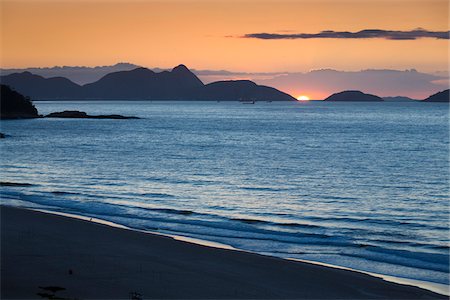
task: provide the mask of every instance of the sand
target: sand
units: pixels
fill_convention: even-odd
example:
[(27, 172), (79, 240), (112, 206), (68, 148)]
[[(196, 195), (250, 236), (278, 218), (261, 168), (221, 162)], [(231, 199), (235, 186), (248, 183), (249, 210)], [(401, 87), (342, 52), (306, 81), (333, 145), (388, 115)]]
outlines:
[[(34, 211), (1, 206), (1, 298), (46, 299), (56, 296), (66, 299), (131, 299), (134, 292), (140, 294), (143, 299), (175, 298), (206, 299), (226, 298), (231, 299), (256, 298), (335, 299), (430, 299), (447, 297), (415, 287), (388, 282), (362, 273), (306, 263), (292, 261), (240, 251), (208, 247), (177, 240), (167, 237), (108, 226), (83, 220)], [(141, 296), (134, 294), (136, 300)]]

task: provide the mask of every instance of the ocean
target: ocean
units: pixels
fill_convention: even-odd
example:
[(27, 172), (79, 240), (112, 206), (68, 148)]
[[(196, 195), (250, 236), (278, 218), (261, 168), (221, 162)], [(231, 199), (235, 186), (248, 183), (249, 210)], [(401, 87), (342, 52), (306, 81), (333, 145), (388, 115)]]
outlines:
[(143, 119), (114, 120), (92, 119), (41, 119), (0, 121), (0, 131), (10, 136), (1, 140), (0, 173), (2, 182), (25, 183), (29, 185), (1, 185), (1, 204), (62, 212), (103, 219), (137, 229), (202, 239), (225, 244), (244, 250), (282, 257), (316, 261), (376, 273), (449, 285), (449, 106), (441, 103), (263, 102), (247, 105), (238, 102), (104, 101), (41, 101), (34, 103), (41, 114), (65, 110), (81, 110), (91, 114), (118, 114), (141, 117)]

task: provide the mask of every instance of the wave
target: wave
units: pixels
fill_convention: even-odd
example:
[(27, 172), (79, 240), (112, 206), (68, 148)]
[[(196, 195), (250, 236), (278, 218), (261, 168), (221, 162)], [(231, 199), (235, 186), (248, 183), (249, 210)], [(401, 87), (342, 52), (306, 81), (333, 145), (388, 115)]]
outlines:
[(254, 219), (237, 218), (230, 218), (230, 220), (235, 221), (244, 222), (242, 223), (251, 224), (269, 224), (270, 222), (262, 220)]
[(0, 186), (13, 187), (27, 187), (34, 186), (34, 184), (26, 183), (9, 182), (0, 182)]
[(254, 191), (266, 191), (275, 192), (284, 191), (293, 190), (290, 188), (282, 188), (264, 187), (258, 187), (244, 186), (238, 187), (243, 190)]
[(424, 228), (424, 227), (435, 230), (448, 230), (448, 227), (442, 226), (436, 226), (427, 224), (423, 224), (415, 222), (403, 221), (390, 220), (384, 219), (385, 220), (370, 218), (362, 218), (340, 217), (329, 217), (309, 216), (305, 216), (304, 218), (313, 220), (324, 221), (332, 221), (341, 222), (356, 223), (373, 224), (380, 225), (395, 226), (393, 227), (399, 226), (403, 226), (405, 225), (409, 227), (420, 228)]
[[(125, 204), (107, 203), (96, 201), (87, 201), (71, 200), (69, 196), (76, 193), (56, 191), (50, 192), (44, 192), (40, 195), (9, 191), (7, 195), (37, 204), (48, 206), (52, 206), (57, 210), (83, 215), (91, 216), (95, 215), (99, 218), (123, 224), (132, 228), (165, 231), (190, 236), (209, 236), (212, 241), (225, 242), (239, 240), (238, 246), (243, 245), (249, 250), (254, 250), (256, 246), (261, 252), (265, 251), (269, 252), (276, 248), (280, 251), (285, 248), (287, 253), (307, 253), (301, 248), (313, 246), (328, 249), (338, 249), (340, 255), (361, 258), (374, 261), (384, 262), (411, 267), (416, 267), (443, 272), (448, 272), (448, 255), (437, 253), (423, 252), (427, 247), (443, 252), (449, 249), (441, 245), (414, 245), (414, 241), (395, 241), (391, 243), (383, 239), (376, 239), (382, 243), (386, 243), (386, 248), (370, 244), (370, 231), (366, 231), (368, 242), (359, 242), (346, 233), (340, 234), (336, 231), (332, 234), (328, 231), (330, 227), (305, 224), (294, 222), (278, 222), (257, 218), (239, 218), (227, 217), (185, 209), (177, 209), (165, 207), (143, 207), (129, 203)], [(396, 244), (416, 247), (418, 251), (412, 251), (401, 249), (396, 249)], [(294, 231), (281, 231), (283, 227), (297, 229)], [(365, 219), (359, 219), (361, 223)]]
[(403, 245), (413, 247), (427, 248), (431, 250), (441, 250), (450, 251), (450, 246), (448, 245), (442, 245), (434, 244), (419, 242), (415, 240), (413, 241), (407, 240), (399, 241), (401, 240), (380, 239), (374, 239), (370, 238), (370, 241), (374, 242), (378, 242), (386, 244)]
[[(137, 209), (156, 212), (157, 213), (200, 217), (202, 216), (211, 219), (228, 220), (245, 224), (251, 226), (263, 226), (259, 228), (266, 226), (271, 226), (283, 228), (308, 229), (309, 233), (311, 229), (323, 231), (330, 229), (330, 227), (321, 225), (300, 223), (296, 222), (277, 222), (255, 218), (238, 218), (228, 217), (221, 215), (208, 213), (198, 212), (192, 210), (180, 209), (176, 209), (168, 207), (143, 207), (141, 203), (134, 204), (130, 203), (123, 204), (117, 203), (111, 203), (99, 202), (95, 204), (103, 206), (102, 211), (103, 215), (108, 215), (108, 211), (107, 207), (113, 208), (116, 207), (120, 207), (128, 209)], [(305, 219), (332, 221), (345, 221), (351, 223), (365, 223), (373, 221), (375, 223), (400, 224), (415, 224), (408, 222), (399, 222), (390, 220), (386, 221), (380, 220), (376, 220), (365, 218), (352, 218), (346, 217), (340, 218), (336, 217), (332, 218), (328, 218), (313, 216), (304, 216)], [(87, 196), (91, 198), (104, 198), (112, 200), (112, 198), (121, 199), (121, 197), (109, 197), (105, 195), (91, 195), (79, 193), (69, 192), (54, 191), (50, 193), (56, 195), (65, 195), (69, 196), (76, 195), (80, 195)], [(360, 234), (377, 234), (377, 228), (361, 229), (340, 227), (336, 230), (348, 230), (347, 234), (360, 231)], [(37, 201), (45, 205), (54, 205), (53, 201), (47, 201), (44, 195), (43, 201)], [(82, 202), (74, 201), (70, 203), (73, 204), (78, 208), (83, 206)], [(58, 202), (56, 206), (61, 206), (64, 199), (58, 197)], [(26, 196), (30, 202), (37, 202), (32, 199), (34, 196)], [(447, 229), (447, 228), (435, 226), (433, 229)], [(67, 203), (69, 207), (70, 209), (71, 204)], [(287, 215), (285, 214), (275, 214), (278, 215)], [(91, 204), (90, 209), (93, 208)], [(91, 203), (96, 201), (90, 201)]]
[[(275, 222), (266, 220), (249, 218), (240, 218), (226, 217), (216, 214), (197, 212), (192, 210), (168, 208), (166, 207), (143, 207), (138, 204), (134, 205), (130, 203), (125, 204), (97, 202), (96, 205), (102, 205), (105, 207), (120, 207), (128, 209), (134, 209), (150, 211), (159, 213), (180, 215), (189, 216), (203, 216), (214, 219), (223, 219), (253, 225), (261, 224), (262, 225), (267, 225), (284, 227), (289, 228), (308, 228), (325, 229), (325, 227), (317, 225), (292, 222)], [(65, 201), (71, 201), (71, 203), (76, 204), (76, 207), (80, 207), (80, 202), (70, 200), (70, 195), (71, 196), (81, 196), (91, 198), (118, 199), (122, 197), (90, 194), (83, 193), (62, 191), (51, 191), (50, 194), (61, 196), (68, 196), (69, 198)], [(33, 202), (33, 196), (37, 203), (47, 205), (51, 205), (53, 201), (46, 201), (46, 192), (42, 192), (43, 196), (41, 198), (37, 195), (27, 195), (13, 192), (10, 195), (22, 196), (26, 197), (28, 201)], [(157, 197), (162, 197), (171, 198), (176, 196), (170, 194), (158, 193), (146, 193), (140, 195), (149, 195)], [(64, 201), (64, 199), (59, 198), (58, 206), (62, 204), (60, 201)], [(106, 209), (103, 214), (107, 216), (108, 214)], [(42, 201), (38, 200), (42, 199)]]
[(296, 228), (314, 228), (318, 229), (320, 228), (325, 229), (325, 227), (317, 225), (310, 224), (306, 224), (291, 222), (285, 222), (287, 223), (280, 222), (276, 222), (258, 219), (240, 218), (229, 218), (229, 220), (234, 221), (236, 221), (248, 224), (261, 224), (277, 226), (283, 227)]
[(194, 214), (194, 212), (189, 210), (183, 210), (164, 208), (144, 208), (146, 209), (158, 212), (161, 212), (169, 214), (186, 215), (190, 215)]
[(176, 196), (171, 194), (161, 193), (144, 193), (140, 194), (140, 195), (144, 196), (160, 198), (176, 198)]
[(319, 197), (322, 199), (339, 200), (357, 200), (360, 198), (350, 197), (333, 196), (331, 195), (323, 195)]
[(51, 193), (55, 195), (65, 195), (63, 196), (70, 195), (84, 195), (81, 193), (70, 192), (58, 191), (52, 191)]
[(419, 252), (415, 252), (404, 250), (382, 248), (373, 246), (364, 247), (364, 252), (352, 252), (344, 251), (340, 254), (347, 256), (363, 258), (369, 260), (382, 262), (405, 266), (408, 267), (418, 268), (448, 273), (449, 271), (449, 256), (442, 254)]
[[(186, 225), (199, 226), (211, 229), (220, 229), (236, 231), (246, 233), (271, 234), (275, 236), (293, 236), (296, 238), (306, 237), (327, 238), (331, 238), (331, 236), (319, 233), (305, 232), (282, 232), (245, 225), (245, 227), (237, 226), (243, 222), (228, 222), (232, 220), (214, 215), (200, 213), (189, 210), (155, 207), (143, 207), (120, 204), (114, 204), (92, 201), (76, 201), (68, 199), (58, 198), (49, 198), (49, 194), (40, 195), (15, 194), (22, 200), (41, 205), (52, 206), (59, 210), (69, 210), (74, 213), (79, 214), (86, 214), (90, 215), (95, 214), (103, 218), (114, 217), (121, 217), (129, 218), (132, 224), (134, 220), (138, 219), (150, 221), (154, 221), (171, 224), (173, 223)], [(194, 218), (196, 219), (177, 219), (154, 216), (139, 215), (138, 210), (145, 211), (149, 211), (171, 215), (196, 216), (201, 216), (208, 217), (209, 220)], [(335, 235), (335, 239), (344, 238)]]

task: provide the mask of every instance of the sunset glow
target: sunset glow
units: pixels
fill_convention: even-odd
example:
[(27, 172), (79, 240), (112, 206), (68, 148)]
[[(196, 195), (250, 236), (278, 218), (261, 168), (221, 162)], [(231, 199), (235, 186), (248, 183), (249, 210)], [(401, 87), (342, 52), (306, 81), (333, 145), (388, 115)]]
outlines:
[(450, 271), (448, 185), (450, 78), (450, 0), (0, 0), (0, 199), (1, 236), (0, 275), (0, 298), (16, 299), (124, 299), (343, 299), (443, 299), (448, 293)]
[[(427, 39), (404, 41), (381, 39), (338, 39), (268, 40), (241, 38), (247, 34), (261, 32), (290, 33), (302, 32), (315, 33), (327, 30), (356, 32), (365, 29), (410, 30), (420, 27), (430, 30), (448, 30), (448, 5), (446, 0), (384, 1), (375, 0), (359, 1), (314, 1), (308, 0), (286, 1), (219, 1), (191, 1), (187, 0), (147, 1), (9, 1), (1, 1), (2, 52), (1, 67), (39, 67), (59, 65), (81, 65), (94, 66), (128, 62), (148, 67), (171, 68), (181, 63), (196, 69), (222, 69), (247, 72), (304, 71), (326, 68), (345, 70), (357, 70), (374, 68), (415, 69), (430, 71), (446, 70), (448, 60), (448, 49), (445, 40)], [(302, 14), (300, 21), (298, 14), (301, 10)]]
[(298, 99), (296, 100), (301, 101), (309, 101), (310, 99), (308, 96), (302, 95), (296, 98)]
[[(336, 91), (359, 89), (381, 96), (407, 96), (419, 100), (448, 87), (449, 44), (448, 39), (448, 0), (393, 0), (389, 1), (371, 0), (360, 1), (328, 0), (268, 0), (264, 1), (248, 0), (172, 0), (168, 1), (146, 0), (127, 1), (123, 0), (74, 1), (70, 0), (0, 0), (1, 22), (1, 41), (0, 67), (9, 69), (35, 67), (74, 66), (86, 66), (90, 67), (112, 65), (123, 62), (149, 68), (171, 69), (182, 63), (190, 69), (207, 71), (197, 75), (206, 84), (214, 81), (243, 79), (276, 88), (297, 98), (301, 95), (314, 100), (323, 99)], [(370, 70), (386, 70), (376, 74)]]

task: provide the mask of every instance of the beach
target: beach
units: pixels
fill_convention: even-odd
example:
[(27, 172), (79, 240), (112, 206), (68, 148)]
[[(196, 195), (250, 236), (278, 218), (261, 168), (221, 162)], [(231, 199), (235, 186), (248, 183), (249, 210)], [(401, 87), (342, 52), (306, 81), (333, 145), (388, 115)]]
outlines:
[(84, 220), (29, 210), (2, 206), (1, 211), (1, 299), (47, 298), (51, 295), (66, 299), (129, 299), (133, 297), (147, 299), (169, 298), (212, 299), (216, 298), (241, 299), (247, 298), (334, 299), (342, 298), (365, 299), (443, 299), (447, 297), (420, 288), (388, 282), (378, 278), (357, 272), (293, 261), (240, 251), (209, 247), (177, 240), (172, 238), (148, 233), (113, 227)]

